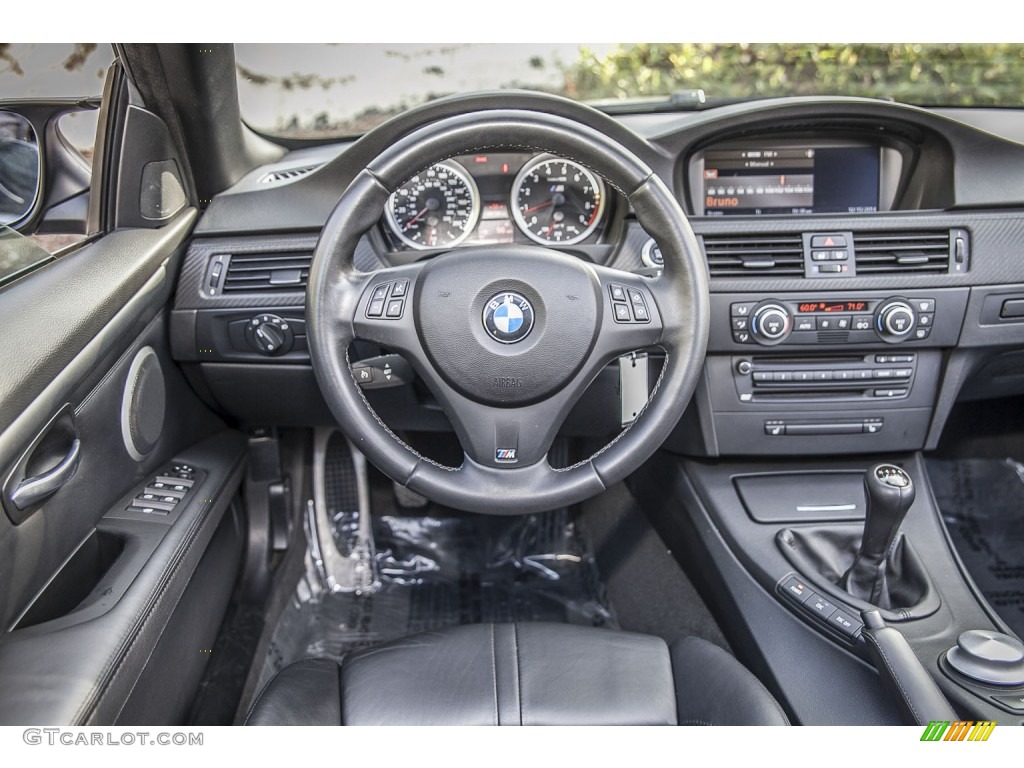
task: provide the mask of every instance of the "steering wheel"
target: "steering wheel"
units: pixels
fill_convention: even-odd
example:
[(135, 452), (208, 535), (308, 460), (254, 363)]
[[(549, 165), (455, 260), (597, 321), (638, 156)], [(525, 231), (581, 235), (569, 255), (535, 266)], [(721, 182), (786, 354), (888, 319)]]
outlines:
[[(597, 494), (638, 468), (663, 443), (686, 409), (702, 368), (707, 343), (709, 306), (706, 266), (690, 225), (670, 190), (641, 159), (609, 136), (573, 119), (538, 111), (493, 109), (447, 117), (420, 127), (387, 146), (353, 180), (330, 215), (316, 247), (307, 289), (307, 331), (312, 363), (321, 391), (339, 426), (361, 452), (390, 478), (432, 501), (467, 511), (497, 514), (529, 513), (568, 505)], [(540, 246), (504, 245), (457, 249), (417, 263), (366, 273), (357, 271), (352, 258), (360, 238), (377, 223), (391, 194), (412, 176), (440, 160), (484, 150), (549, 152), (586, 166), (626, 196), (643, 228), (659, 243), (665, 270), (657, 280), (602, 266)], [(452, 423), (465, 454), (461, 467), (445, 467), (408, 447), (373, 410), (351, 372), (348, 350), (355, 338), (373, 342), (403, 355), (437, 398)], [(620, 355), (651, 346), (662, 347), (666, 359), (647, 406), (632, 424), (592, 457), (567, 468), (551, 468), (547, 453), (567, 413), (604, 366)]]

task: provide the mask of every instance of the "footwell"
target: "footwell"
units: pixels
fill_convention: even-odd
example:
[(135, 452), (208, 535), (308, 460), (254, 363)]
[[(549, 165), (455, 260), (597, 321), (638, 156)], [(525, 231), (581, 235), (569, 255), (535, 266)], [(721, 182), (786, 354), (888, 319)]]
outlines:
[(927, 465), (934, 494), (955, 546), (969, 573), (989, 603), (1018, 636), (1024, 636), (1024, 466), (1011, 459), (975, 459), (941, 460), (929, 459)]
[[(453, 625), (487, 622), (550, 621), (618, 628), (596, 568), (592, 547), (566, 510), (516, 517), (497, 517), (463, 514), (430, 506), (420, 514), (373, 514), (372, 519), (374, 579), (366, 589), (342, 591), (315, 567), (312, 559), (294, 597), (275, 630), (261, 677), (263, 682), (288, 663), (311, 656), (341, 659), (347, 652), (416, 633)], [(351, 519), (334, 517), (349, 528), (353, 528)]]

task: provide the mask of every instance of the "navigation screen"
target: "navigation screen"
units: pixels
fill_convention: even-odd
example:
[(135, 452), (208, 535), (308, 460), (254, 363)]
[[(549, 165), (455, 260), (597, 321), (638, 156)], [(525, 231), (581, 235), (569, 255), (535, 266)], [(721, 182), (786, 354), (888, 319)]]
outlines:
[(877, 147), (863, 146), (825, 147), (808, 145), (799, 147), (755, 146), (744, 148), (709, 150), (704, 153), (704, 215), (746, 215), (874, 212), (878, 210), (879, 196), (880, 153)]

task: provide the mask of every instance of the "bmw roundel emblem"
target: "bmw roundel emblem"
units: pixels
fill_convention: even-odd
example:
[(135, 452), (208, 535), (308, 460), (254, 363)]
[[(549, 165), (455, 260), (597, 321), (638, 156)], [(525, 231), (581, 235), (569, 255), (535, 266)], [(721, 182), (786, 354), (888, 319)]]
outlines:
[(534, 314), (531, 303), (521, 295), (513, 292), (503, 292), (490, 299), (484, 307), (483, 324), (490, 336), (501, 343), (509, 344), (519, 342), (527, 336), (533, 328)]

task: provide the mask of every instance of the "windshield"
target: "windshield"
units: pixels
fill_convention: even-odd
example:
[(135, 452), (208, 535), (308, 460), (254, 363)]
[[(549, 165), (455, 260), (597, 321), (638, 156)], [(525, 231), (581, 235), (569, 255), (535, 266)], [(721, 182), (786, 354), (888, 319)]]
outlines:
[(388, 45), (384, 44), (282, 45), (240, 44), (235, 48), (242, 115), (256, 130), (298, 139), (358, 135), (405, 110), (432, 99), (459, 92), (499, 88), (536, 89), (622, 111), (640, 112), (667, 107), (684, 108), (701, 105), (691, 91), (702, 89), (709, 105), (760, 98), (803, 95), (832, 95), (883, 98), (924, 106), (1024, 107), (1024, 44), (536, 44)]

